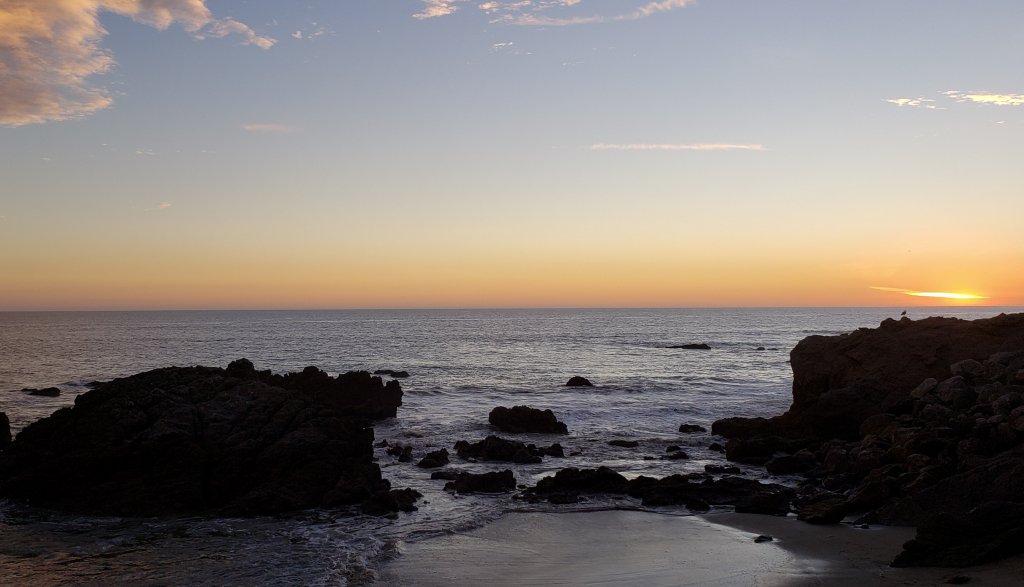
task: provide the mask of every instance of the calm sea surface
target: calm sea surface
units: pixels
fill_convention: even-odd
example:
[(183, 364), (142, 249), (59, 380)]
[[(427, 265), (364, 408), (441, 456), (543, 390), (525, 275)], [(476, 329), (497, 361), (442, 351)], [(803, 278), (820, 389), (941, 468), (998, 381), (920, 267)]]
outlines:
[[(463, 439), (477, 441), (490, 433), (486, 417), (493, 406), (522, 404), (551, 409), (569, 426), (570, 436), (521, 435), (526, 442), (560, 443), (577, 456), (512, 467), (520, 483), (530, 484), (559, 468), (609, 466), (629, 476), (697, 471), (722, 457), (707, 450), (709, 435), (681, 436), (676, 431), (680, 423), (710, 424), (714, 419), (732, 415), (772, 415), (786, 410), (790, 400), (789, 350), (806, 335), (843, 333), (897, 316), (902, 308), (776, 309), (280, 311), (0, 313), (0, 410), (8, 413), (14, 431), (71, 403), (87, 383), (172, 365), (222, 365), (244, 356), (260, 367), (284, 373), (313, 364), (331, 373), (388, 368), (408, 370), (412, 376), (401, 381), (405, 396), (397, 418), (376, 425), (376, 438), (411, 443), (417, 456)], [(395, 553), (398, 544), (476, 527), (522, 504), (507, 497), (451, 496), (424, 471), (378, 451), (384, 476), (396, 487), (413, 487), (425, 494), (418, 511), (393, 520), (363, 517), (335, 511), (312, 511), (288, 517), (248, 519), (128, 519), (67, 516), (0, 501), (0, 584), (363, 584), (373, 580), (375, 567)], [(910, 308), (911, 319), (935, 315), (980, 318), (1022, 308)], [(63, 390), (58, 398), (29, 397), (21, 388), (54, 386)], [(685, 462), (661, 459), (669, 444), (679, 444), (693, 457)], [(618, 437), (640, 440), (639, 449), (611, 448), (606, 441)], [(566, 388), (563, 383), (575, 374), (595, 382), (595, 388)], [(452, 465), (472, 471), (497, 470), (504, 465), (461, 463), (454, 457)], [(687, 343), (708, 343), (713, 350), (699, 351), (666, 348)], [(599, 500), (583, 507), (613, 505)], [(637, 505), (626, 498), (616, 505)]]

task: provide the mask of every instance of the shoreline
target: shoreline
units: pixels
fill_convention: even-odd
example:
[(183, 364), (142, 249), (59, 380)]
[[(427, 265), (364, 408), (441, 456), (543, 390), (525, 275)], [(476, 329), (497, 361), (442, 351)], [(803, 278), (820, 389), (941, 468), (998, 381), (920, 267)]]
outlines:
[[(375, 585), (420, 586), (463, 584), (507, 584), (512, 576), (516, 585), (714, 585), (787, 586), (942, 585), (955, 576), (966, 576), (971, 584), (999, 587), (1017, 585), (1024, 572), (1024, 555), (965, 569), (939, 568), (891, 568), (888, 563), (914, 534), (913, 528), (877, 526), (862, 530), (845, 524), (815, 526), (794, 518), (728, 512), (688, 515), (613, 509), (581, 512), (510, 512), (491, 523), (473, 530), (399, 545), (399, 556), (383, 564)], [(755, 543), (753, 539), (762, 534), (774, 536), (771, 542)]]

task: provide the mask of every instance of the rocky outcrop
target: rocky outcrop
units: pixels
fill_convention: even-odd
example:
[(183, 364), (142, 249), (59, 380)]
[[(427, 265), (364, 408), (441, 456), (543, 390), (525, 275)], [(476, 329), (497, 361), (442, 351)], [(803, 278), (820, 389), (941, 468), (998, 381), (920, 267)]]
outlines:
[(666, 348), (673, 349), (696, 350), (711, 350), (710, 344), (702, 343), (689, 343), (691, 344), (671, 345)]
[(682, 505), (694, 511), (706, 511), (713, 505), (731, 505), (741, 512), (786, 515), (790, 510), (790, 502), (794, 494), (791, 488), (731, 476), (717, 479), (708, 474), (700, 473), (673, 475), (659, 479), (643, 476), (630, 480), (606, 466), (595, 469), (568, 468), (560, 470), (553, 476), (543, 478), (528, 493), (528, 498), (546, 499), (554, 503), (575, 503), (584, 495), (606, 494), (611, 495), (627, 495), (641, 500), (644, 506), (667, 506)]
[(692, 424), (681, 424), (678, 429), (678, 432), (686, 434), (700, 433), (707, 432), (706, 428), (700, 425)]
[(386, 375), (395, 378), (407, 378), (411, 375), (407, 371), (403, 370), (380, 369), (373, 372), (374, 375)]
[(593, 387), (593, 385), (588, 379), (581, 376), (572, 376), (567, 382), (564, 386), (573, 387)]
[(439, 450), (427, 453), (417, 464), (418, 467), (423, 468), (438, 468), (448, 464), (449, 462), (449, 454), (447, 450), (443, 448)]
[(455, 445), (455, 449), (460, 458), (468, 460), (475, 460), (509, 462), (522, 464), (539, 463), (543, 461), (543, 456), (564, 457), (564, 451), (560, 444), (556, 443), (546, 448), (538, 447), (533, 444), (525, 444), (521, 442), (508, 440), (495, 436), (489, 436), (475, 444), (467, 441), (458, 441)]
[(160, 369), (108, 382), (76, 398), (75, 404), (24, 428), (0, 458), (0, 495), (64, 510), (115, 515), (153, 515), (187, 513), (264, 514), (322, 506), (357, 504), (389, 488), (373, 458), (371, 420), (394, 415), (403, 395), (396, 381), (386, 384), (365, 372), (331, 376), (311, 366), (299, 373), (277, 375), (257, 370), (245, 359), (233, 362), (227, 369), (196, 367)]
[(512, 470), (504, 470), (499, 472), (489, 472), (478, 474), (464, 472), (456, 474), (455, 480), (445, 484), (444, 489), (462, 494), (471, 493), (503, 493), (511, 491), (517, 486)]
[(541, 433), (568, 434), (567, 425), (557, 420), (555, 415), (550, 409), (542, 410), (523, 405), (510, 408), (500, 406), (493, 409), (489, 414), (489, 423), (502, 431), (512, 433)]
[(4, 450), (10, 445), (12, 438), (9, 419), (5, 412), (0, 412), (0, 451)]
[(887, 320), (877, 329), (863, 329), (839, 337), (811, 337), (798, 344), (791, 355), (794, 372), (794, 402), (787, 414), (769, 419), (731, 419), (714, 423), (713, 432), (732, 437), (725, 448), (730, 459), (765, 463), (771, 473), (804, 475), (795, 505), (800, 519), (814, 523), (833, 523), (854, 515), (862, 522), (918, 526), (918, 536), (893, 563), (900, 565), (971, 565), (1024, 550), (1024, 458), (1024, 314), (972, 321), (932, 317), (918, 322)]

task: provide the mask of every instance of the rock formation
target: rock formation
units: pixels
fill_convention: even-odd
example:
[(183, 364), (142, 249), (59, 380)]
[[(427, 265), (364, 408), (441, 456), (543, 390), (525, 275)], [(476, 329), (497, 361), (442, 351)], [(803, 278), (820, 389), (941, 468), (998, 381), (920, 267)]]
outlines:
[(26, 427), (0, 456), (0, 495), (69, 511), (121, 515), (154, 515), (183, 513), (264, 514), (321, 506), (357, 504), (389, 488), (373, 458), (371, 420), (395, 415), (403, 394), (397, 382), (386, 383), (362, 371), (332, 377), (313, 367), (284, 376), (257, 370), (244, 358), (224, 369), (207, 367), (163, 368), (108, 382), (77, 397), (74, 404)]
[(915, 525), (919, 534), (893, 564), (964, 566), (1024, 551), (1024, 323), (1024, 313), (972, 321), (944, 318), (885, 320), (880, 327), (832, 337), (814, 336), (802, 340), (790, 354), (794, 372), (793, 403), (788, 413), (772, 418), (731, 418), (715, 422), (712, 432), (731, 438), (725, 448), (728, 459), (765, 464), (770, 473), (804, 475), (796, 505), (800, 519), (815, 523), (834, 523), (854, 514), (863, 522)]
[(545, 433), (564, 434), (568, 433), (566, 425), (558, 420), (550, 409), (541, 410), (522, 405), (509, 408), (499, 406), (494, 408), (489, 414), (489, 423), (502, 431), (512, 433)]

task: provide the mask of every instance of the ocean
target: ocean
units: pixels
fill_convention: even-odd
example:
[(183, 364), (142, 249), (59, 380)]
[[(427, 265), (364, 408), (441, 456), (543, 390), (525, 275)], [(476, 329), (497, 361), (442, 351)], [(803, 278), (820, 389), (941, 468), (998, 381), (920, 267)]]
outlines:
[[(400, 382), (405, 393), (397, 418), (377, 423), (375, 439), (413, 444), (415, 457), (462, 440), (477, 441), (492, 433), (486, 419), (492, 407), (519, 405), (551, 409), (569, 426), (569, 436), (514, 435), (527, 442), (563, 444), (569, 457), (545, 459), (542, 464), (464, 463), (453, 455), (453, 466), (476, 472), (512, 468), (519, 483), (529, 485), (562, 468), (608, 466), (629, 477), (702, 471), (705, 464), (722, 462), (723, 456), (709, 450), (710, 434), (678, 434), (679, 424), (709, 425), (722, 416), (778, 415), (790, 404), (789, 350), (805, 336), (840, 334), (898, 317), (902, 308), (771, 308), (767, 309), (606, 309), (79, 312), (0, 312), (0, 410), (7, 413), (14, 431), (71, 403), (87, 384), (161, 367), (195, 365), (222, 366), (244, 356), (260, 368), (287, 373), (313, 364), (332, 374), (353, 370), (399, 369), (411, 374)], [(630, 498), (591, 501), (573, 506), (530, 505), (507, 496), (455, 496), (442, 491), (443, 482), (430, 480), (430, 472), (376, 450), (383, 474), (395, 488), (412, 487), (425, 494), (418, 511), (391, 518), (374, 518), (336, 510), (313, 510), (286, 516), (245, 519), (203, 518), (120, 518), (73, 516), (0, 500), (0, 584), (358, 585), (372, 583), (381, 564), (398, 555), (402, 544), (478, 527), (508, 512), (640, 506)], [(937, 315), (979, 319), (1022, 308), (933, 307), (907, 309), (911, 319)], [(58, 398), (29, 396), (21, 388), (60, 387)], [(691, 455), (689, 460), (664, 460), (666, 446), (675, 444)], [(589, 378), (595, 388), (568, 388), (563, 384), (574, 374)], [(608, 446), (615, 437), (640, 441), (638, 449)], [(706, 342), (711, 350), (673, 349), (669, 346)], [(763, 469), (749, 468), (748, 476), (765, 477)]]

